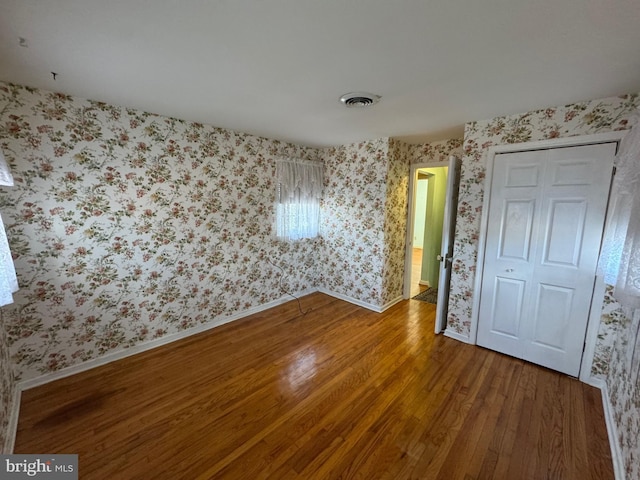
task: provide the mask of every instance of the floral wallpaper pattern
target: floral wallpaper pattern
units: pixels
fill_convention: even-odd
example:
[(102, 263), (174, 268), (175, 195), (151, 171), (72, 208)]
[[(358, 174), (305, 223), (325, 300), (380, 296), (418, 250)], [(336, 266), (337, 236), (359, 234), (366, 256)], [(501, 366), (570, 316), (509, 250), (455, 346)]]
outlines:
[(429, 163), (448, 162), (449, 156), (454, 155), (462, 159), (463, 149), (462, 150), (463, 138), (456, 138), (419, 145), (408, 145), (411, 164), (418, 163)]
[(321, 211), (321, 234), (324, 243), (323, 252), (324, 266), (320, 274), (319, 284), (328, 290), (376, 306), (382, 306), (384, 301), (383, 289), (384, 263), (383, 255), (385, 248), (384, 224), (387, 195), (386, 185), (388, 165), (389, 139), (378, 139), (370, 141), (322, 150), (322, 157), (325, 167), (325, 181)]
[(624, 309), (618, 305), (618, 313), (621, 317), (611, 351), (611, 358), (608, 370), (607, 383), (615, 421), (617, 426), (618, 439), (624, 463), (624, 468), (627, 480), (640, 478), (640, 308), (634, 312)]
[(389, 144), (389, 160), (386, 179), (387, 197), (385, 208), (384, 229), (384, 248), (383, 257), (385, 262), (383, 277), (383, 293), (382, 304), (386, 305), (402, 297), (404, 276), (407, 220), (408, 210), (408, 190), (410, 167), (410, 150), (409, 145), (391, 138)]
[(620, 306), (615, 299), (613, 293), (614, 287), (609, 285), (605, 285), (605, 292), (602, 304), (598, 337), (597, 346), (592, 364), (591, 373), (592, 377), (606, 379), (608, 373), (614, 346), (620, 327), (625, 321), (625, 315)]
[(318, 151), (199, 124), (19, 86), (0, 84), (0, 140), (17, 185), (0, 193), (0, 209), (3, 213), (21, 287), (12, 305), (3, 308), (12, 358), (19, 380), (27, 379), (227, 316), (285, 296), (282, 286), (293, 294), (315, 286), (317, 274), (314, 254), (318, 240), (291, 243), (277, 242), (272, 238), (275, 160), (278, 155), (317, 159)]

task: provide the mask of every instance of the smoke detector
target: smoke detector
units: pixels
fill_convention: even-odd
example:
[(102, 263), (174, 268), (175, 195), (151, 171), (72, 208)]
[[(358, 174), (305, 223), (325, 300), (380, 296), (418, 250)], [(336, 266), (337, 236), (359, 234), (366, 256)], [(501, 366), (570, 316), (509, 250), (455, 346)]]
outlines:
[(345, 94), (340, 97), (340, 101), (346, 106), (350, 108), (362, 108), (370, 106), (376, 104), (381, 98), (381, 96), (369, 93), (363, 92), (354, 92)]

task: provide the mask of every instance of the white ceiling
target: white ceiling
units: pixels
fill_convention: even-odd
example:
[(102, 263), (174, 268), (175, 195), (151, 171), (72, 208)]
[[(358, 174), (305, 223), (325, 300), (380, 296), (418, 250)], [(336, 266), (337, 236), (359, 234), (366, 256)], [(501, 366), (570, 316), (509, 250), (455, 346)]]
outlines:
[[(415, 143), (461, 136), (464, 122), (590, 99), (640, 91), (640, 0), (120, 0), (0, 0), (0, 80), (38, 87), (263, 136), (314, 146), (339, 145), (376, 137), (399, 136)], [(382, 96), (380, 103), (367, 109), (347, 109), (337, 99), (349, 91), (368, 91)], [(28, 47), (19, 46), (19, 37), (26, 39)]]

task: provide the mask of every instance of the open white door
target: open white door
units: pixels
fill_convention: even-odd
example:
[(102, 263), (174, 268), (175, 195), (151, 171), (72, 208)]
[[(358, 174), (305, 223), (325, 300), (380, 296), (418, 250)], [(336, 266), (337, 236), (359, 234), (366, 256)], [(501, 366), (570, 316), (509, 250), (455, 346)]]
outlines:
[(440, 272), (439, 276), (435, 331), (436, 335), (440, 333), (446, 328), (446, 323), (450, 285), (456, 217), (458, 192), (460, 179), (461, 160), (454, 156), (450, 156), (449, 161), (447, 181), (443, 228), (441, 254), (437, 257), (440, 261)]

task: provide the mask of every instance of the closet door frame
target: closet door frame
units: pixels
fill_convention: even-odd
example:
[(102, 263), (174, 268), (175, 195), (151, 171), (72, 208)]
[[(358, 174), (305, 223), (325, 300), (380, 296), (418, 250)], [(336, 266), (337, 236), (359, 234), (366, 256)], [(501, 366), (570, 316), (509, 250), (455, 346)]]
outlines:
[[(487, 154), (486, 174), (484, 184), (484, 192), (476, 268), (477, 270), (475, 278), (470, 331), (470, 343), (477, 344), (480, 303), (485, 256), (486, 238), (488, 223), (488, 213), (490, 201), (495, 155), (501, 153), (509, 153), (535, 150), (598, 144), (614, 142), (620, 143), (627, 131), (615, 131), (606, 133), (521, 143), (507, 144), (490, 147)], [(584, 383), (599, 383), (591, 378), (591, 368), (593, 361), (601, 315), (602, 301), (604, 297), (605, 287), (604, 281), (601, 275), (597, 275), (592, 294), (590, 312), (587, 327), (585, 346), (582, 356), (579, 378)]]

